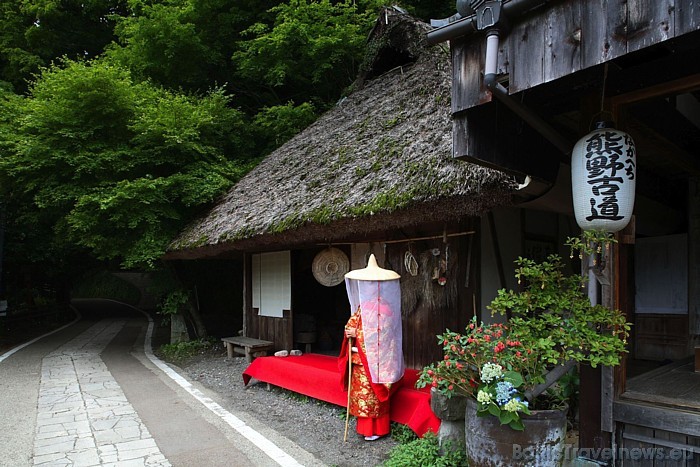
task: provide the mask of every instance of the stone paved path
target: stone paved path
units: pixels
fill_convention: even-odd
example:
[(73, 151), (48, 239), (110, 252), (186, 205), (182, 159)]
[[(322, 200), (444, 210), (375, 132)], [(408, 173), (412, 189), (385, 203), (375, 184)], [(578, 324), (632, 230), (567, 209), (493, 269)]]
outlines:
[(65, 466), (85, 467), (100, 466), (129, 467), (136, 466), (317, 467), (323, 464), (311, 454), (264, 424), (230, 406), (224, 410), (220, 396), (185, 378), (152, 354), (150, 340), (152, 326), (139, 311), (118, 302), (88, 299), (73, 301), (83, 314), (83, 319), (0, 355), (0, 467)]
[(141, 466), (166, 466), (170, 465), (158, 448), (155, 441), (100, 357), (100, 353), (124, 326), (125, 320), (103, 320), (43, 358), (34, 449), (34, 465), (66, 466), (71, 465), (98, 466), (126, 465)]

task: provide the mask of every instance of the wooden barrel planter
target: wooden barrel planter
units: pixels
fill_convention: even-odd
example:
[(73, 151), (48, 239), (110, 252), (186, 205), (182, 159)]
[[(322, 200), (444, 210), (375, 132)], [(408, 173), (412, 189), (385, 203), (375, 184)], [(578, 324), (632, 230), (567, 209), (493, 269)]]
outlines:
[(566, 431), (566, 410), (544, 410), (532, 411), (531, 415), (521, 416), (525, 427), (524, 431), (516, 431), (507, 426), (502, 426), (495, 416), (477, 417), (477, 402), (470, 398), (467, 402), (465, 417), (465, 431), (466, 451), (470, 467), (488, 467), (505, 466), (522, 467), (535, 465), (541, 467), (557, 467), (562, 465), (564, 458), (564, 446)]

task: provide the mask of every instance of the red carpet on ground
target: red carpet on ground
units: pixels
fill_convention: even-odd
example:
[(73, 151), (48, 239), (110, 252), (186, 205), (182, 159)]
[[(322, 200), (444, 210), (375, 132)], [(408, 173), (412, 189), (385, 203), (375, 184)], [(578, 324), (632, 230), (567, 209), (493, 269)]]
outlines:
[[(257, 357), (243, 373), (243, 381), (246, 386), (252, 378), (317, 399), (345, 407), (347, 403), (347, 392), (341, 389), (340, 376), (337, 366), (337, 357), (315, 354), (306, 354), (299, 356), (277, 357)], [(405, 374), (391, 400), (391, 420), (409, 426), (417, 435), (422, 436), (429, 431), (437, 432), (441, 421), (430, 410), (430, 395), (429, 388), (415, 390), (414, 385), (418, 376), (416, 370), (407, 369)]]

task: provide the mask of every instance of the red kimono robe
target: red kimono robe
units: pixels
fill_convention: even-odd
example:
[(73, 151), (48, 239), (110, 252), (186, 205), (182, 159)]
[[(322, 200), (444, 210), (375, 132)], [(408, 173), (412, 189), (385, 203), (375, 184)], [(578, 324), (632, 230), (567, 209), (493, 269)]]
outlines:
[(356, 336), (352, 341), (352, 347), (358, 349), (354, 352), (349, 346), (349, 339), (345, 336), (342, 344), (338, 362), (341, 378), (341, 383), (345, 390), (348, 380), (348, 358), (352, 358), (352, 369), (350, 399), (350, 414), (357, 417), (357, 433), (367, 437), (375, 435), (382, 436), (390, 434), (390, 410), (389, 399), (392, 387), (392, 383), (380, 384), (373, 383), (370, 378), (365, 350), (361, 316), (359, 309), (351, 317), (346, 325), (346, 329), (356, 329)]

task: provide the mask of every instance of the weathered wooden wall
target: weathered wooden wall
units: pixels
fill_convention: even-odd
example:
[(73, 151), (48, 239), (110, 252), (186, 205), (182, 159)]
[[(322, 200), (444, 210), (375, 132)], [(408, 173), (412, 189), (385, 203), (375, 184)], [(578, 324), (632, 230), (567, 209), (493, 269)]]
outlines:
[[(647, 403), (620, 400), (614, 403), (615, 418), (619, 423), (619, 428), (617, 434), (618, 447), (627, 450), (638, 449), (644, 449), (648, 455), (644, 458), (627, 456), (623, 461), (622, 465), (645, 467), (650, 466), (664, 466), (697, 467), (700, 463), (700, 425), (697, 410), (681, 408), (655, 407)], [(649, 453), (656, 453), (652, 449), (662, 450), (667, 454), (668, 458), (649, 456)]]
[[(447, 328), (456, 331), (463, 330), (473, 315), (475, 307), (479, 307), (479, 240), (477, 233), (448, 239), (449, 251), (447, 270), (444, 274), (448, 282), (442, 287), (432, 276), (431, 271), (445, 255), (446, 245), (442, 239), (387, 245), (385, 266), (401, 273), (404, 354), (407, 367), (417, 369), (443, 358), (442, 347), (438, 344), (436, 336), (445, 332)], [(404, 267), (405, 253), (410, 250), (419, 264), (418, 274), (412, 277)], [(432, 257), (432, 249), (439, 249), (440, 257)]]
[(636, 336), (635, 345), (635, 355), (637, 359), (661, 361), (681, 359), (687, 357), (690, 352), (688, 341), (688, 315), (652, 314), (637, 314), (635, 325)]
[[(508, 75), (508, 90), (513, 94), (662, 42), (700, 29), (700, 0), (569, 0), (560, 2), (552, 2), (551, 6), (521, 19), (515, 17), (513, 29), (502, 37), (499, 52), (499, 75)], [(453, 80), (452, 111), (457, 113), (489, 101), (491, 97), (484, 91), (483, 78), (485, 39), (480, 33), (452, 41)]]
[(513, 172), (522, 173), (552, 182), (556, 179), (559, 162), (559, 151), (542, 136), (499, 102), (495, 101), (473, 108), (454, 116), (453, 121), (453, 155), (458, 158), (500, 170), (508, 169)]
[(290, 310), (283, 310), (283, 317), (281, 318), (262, 316), (258, 315), (258, 309), (253, 307), (248, 337), (271, 341), (275, 343), (275, 350), (291, 350), (295, 348), (293, 345), (292, 318), (292, 314)]

